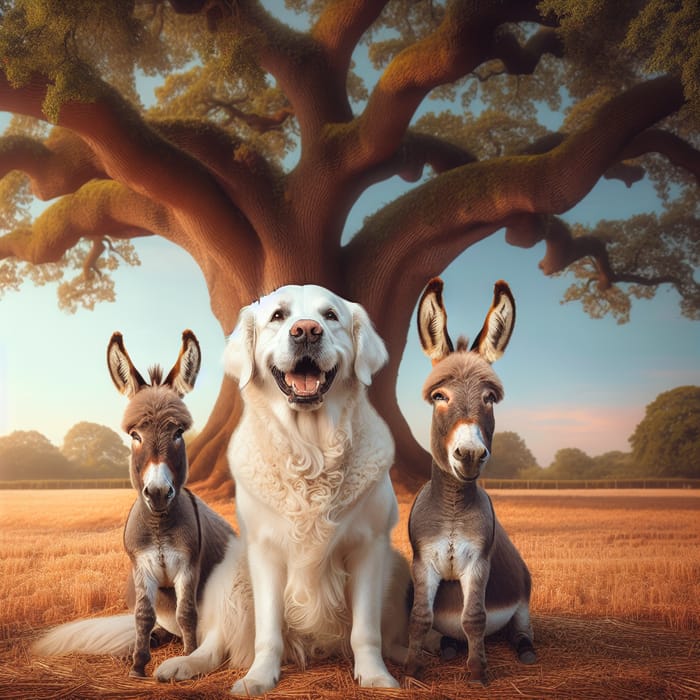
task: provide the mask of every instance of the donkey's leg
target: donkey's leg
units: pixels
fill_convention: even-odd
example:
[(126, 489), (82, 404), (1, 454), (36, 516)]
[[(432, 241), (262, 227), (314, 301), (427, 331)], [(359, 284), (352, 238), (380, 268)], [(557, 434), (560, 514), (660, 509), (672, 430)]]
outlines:
[(135, 610), (136, 636), (132, 666), (129, 675), (133, 677), (141, 678), (145, 677), (145, 667), (150, 660), (150, 641), (151, 633), (155, 626), (156, 620), (155, 601), (157, 589), (157, 582), (141, 567), (137, 564), (134, 570), (134, 578), (136, 595)]
[(490, 571), (490, 564), (488, 560), (483, 558), (478, 558), (469, 564), (460, 578), (464, 600), (461, 622), (468, 644), (468, 651), (467, 666), (470, 673), (469, 683), (486, 684), (486, 659), (484, 637), (486, 622), (485, 593)]
[(414, 599), (409, 621), (409, 648), (405, 674), (413, 676), (417, 674), (422, 666), (423, 651), (426, 638), (432, 627), (434, 618), (434, 602), (441, 579), (434, 566), (420, 556), (420, 553), (415, 553), (412, 565), (412, 575), (414, 583)]
[(184, 646), (184, 654), (189, 656), (197, 647), (197, 611), (196, 594), (199, 577), (199, 572), (196, 564), (184, 565), (175, 578), (174, 585), (177, 600), (176, 609), (176, 620), (181, 630)]
[(532, 664), (537, 662), (537, 656), (533, 643), (534, 637), (530, 620), (529, 601), (522, 601), (508, 624), (507, 631), (508, 638), (515, 650), (521, 663), (526, 664)]

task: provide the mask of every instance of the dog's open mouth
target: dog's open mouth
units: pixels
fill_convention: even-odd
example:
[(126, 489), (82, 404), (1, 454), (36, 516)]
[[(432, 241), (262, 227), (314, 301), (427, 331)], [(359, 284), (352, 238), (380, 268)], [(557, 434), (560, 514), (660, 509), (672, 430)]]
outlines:
[(312, 403), (321, 401), (324, 394), (330, 389), (337, 372), (337, 366), (326, 372), (322, 371), (318, 365), (309, 357), (304, 357), (295, 366), (292, 371), (285, 372), (272, 365), (271, 370), (281, 391), (287, 396), (290, 403)]

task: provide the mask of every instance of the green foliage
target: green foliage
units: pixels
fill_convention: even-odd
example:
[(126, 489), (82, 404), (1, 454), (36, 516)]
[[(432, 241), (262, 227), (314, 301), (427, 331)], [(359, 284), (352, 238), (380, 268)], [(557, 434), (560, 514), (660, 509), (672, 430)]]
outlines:
[(36, 431), (16, 431), (8, 435), (0, 437), (0, 480), (50, 479), (70, 477), (75, 476), (74, 468), (55, 446), (42, 434)]
[(81, 422), (72, 427), (66, 435), (61, 449), (53, 445), (47, 437), (36, 431), (16, 431), (0, 438), (0, 481), (7, 480), (105, 478), (128, 478), (128, 465), (129, 451), (118, 434), (107, 427), (89, 422)]
[(632, 447), (633, 460), (645, 475), (664, 477), (700, 477), (700, 386), (682, 386), (661, 394), (647, 406), (644, 418), (636, 428), (629, 440)]
[(527, 447), (525, 442), (517, 433), (510, 431), (494, 433), (491, 456), (486, 466), (483, 476), (487, 478), (519, 478), (522, 471), (538, 467), (535, 457)]
[(577, 448), (562, 448), (556, 452), (553, 462), (546, 471), (547, 478), (564, 479), (579, 479), (592, 478), (594, 463), (593, 459), (581, 449)]
[(128, 470), (129, 450), (116, 432), (105, 426), (90, 422), (80, 422), (71, 428), (65, 436), (61, 452), (75, 467), (77, 474), (86, 478), (109, 477), (128, 477)]

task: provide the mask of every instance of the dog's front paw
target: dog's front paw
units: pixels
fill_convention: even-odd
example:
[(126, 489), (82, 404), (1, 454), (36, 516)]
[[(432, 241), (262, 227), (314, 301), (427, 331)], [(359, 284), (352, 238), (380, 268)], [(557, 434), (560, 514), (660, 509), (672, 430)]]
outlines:
[(235, 696), (250, 697), (263, 695), (274, 688), (277, 682), (273, 679), (267, 681), (254, 678), (247, 675), (235, 682), (231, 689), (230, 693)]
[(400, 686), (397, 680), (392, 675), (387, 672), (380, 673), (368, 676), (358, 675), (358, 681), (360, 686), (366, 688), (399, 688)]
[(187, 656), (181, 656), (168, 659), (162, 662), (157, 668), (154, 673), (154, 677), (161, 682), (176, 681), (185, 680), (197, 675), (197, 671), (193, 668)]

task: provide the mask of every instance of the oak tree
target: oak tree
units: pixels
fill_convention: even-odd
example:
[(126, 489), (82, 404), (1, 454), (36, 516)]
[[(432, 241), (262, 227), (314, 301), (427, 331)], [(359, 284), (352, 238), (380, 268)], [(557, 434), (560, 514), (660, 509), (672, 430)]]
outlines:
[(632, 462), (638, 472), (646, 476), (663, 477), (700, 477), (700, 386), (682, 386), (660, 394), (646, 408), (645, 415), (629, 439), (632, 449)]
[(73, 426), (65, 435), (61, 451), (64, 456), (74, 465), (76, 470), (82, 477), (101, 478), (129, 478), (129, 451), (118, 433), (106, 426), (86, 421), (82, 421)]
[[(573, 272), (574, 281), (566, 295), (594, 315), (611, 313), (625, 320), (633, 297), (650, 297), (661, 284), (677, 289), (683, 314), (698, 318), (700, 293), (692, 272), (698, 261), (698, 122), (700, 115), (700, 9), (691, 0), (596, 0), (287, 0), (283, 19), (281, 2), (246, 0), (5, 0), (0, 3), (0, 109), (15, 115), (0, 142), (0, 287), (15, 290), (25, 281), (58, 283), (59, 303), (68, 310), (114, 296), (110, 272), (118, 265), (137, 264), (136, 240), (159, 235), (188, 251), (201, 269), (210, 294), (212, 312), (228, 334), (242, 305), (284, 283), (317, 283), (364, 304), (387, 343), (392, 359), (372, 388), (372, 400), (391, 425), (397, 445), (397, 475), (407, 480), (424, 475), (429, 464), (397, 406), (395, 383), (413, 307), (425, 283), (471, 245), (503, 228), (509, 245), (527, 247), (544, 242), (543, 273)], [(645, 176), (655, 184), (661, 207), (655, 212), (586, 228), (560, 219), (603, 178), (620, 178), (631, 188)], [(192, 479), (216, 487), (228, 481), (224, 447), (241, 411), (234, 382), (225, 379), (208, 423), (191, 446)], [(366, 219), (359, 230), (343, 233), (348, 214), (363, 192), (395, 175), (407, 182), (406, 192)], [(155, 101), (145, 101), (138, 91), (145, 79), (156, 84)], [(32, 213), (35, 198), (50, 202), (40, 215)], [(560, 114), (554, 129), (540, 115)]]

